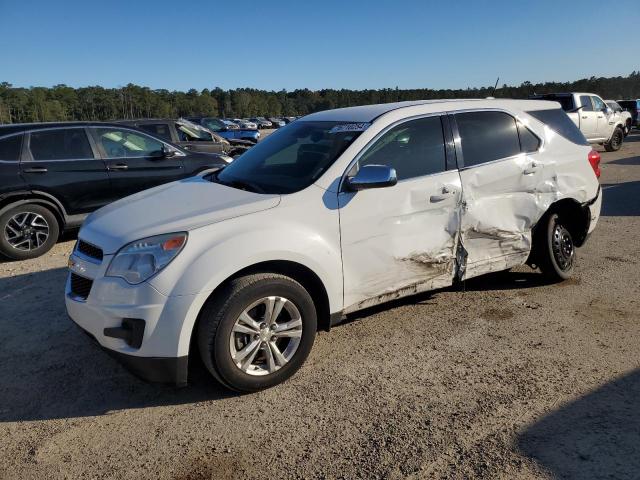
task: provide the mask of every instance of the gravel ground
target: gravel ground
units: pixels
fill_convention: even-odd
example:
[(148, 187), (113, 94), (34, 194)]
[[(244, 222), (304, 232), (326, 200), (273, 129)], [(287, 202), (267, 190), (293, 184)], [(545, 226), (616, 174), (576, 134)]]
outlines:
[(257, 394), (238, 396), (219, 387), (196, 367), (192, 385), (182, 390), (140, 382), (90, 342), (66, 317), (63, 300), (66, 261), (74, 239), (59, 243), (47, 256), (30, 261), (0, 264), (0, 478), (181, 478), (504, 478), (638, 478), (640, 467), (640, 321), (640, 274), (640, 134), (631, 135), (619, 153), (603, 153), (604, 208), (600, 224), (586, 246), (580, 250), (575, 278), (553, 286), (541, 284), (539, 273), (526, 268), (467, 281), (464, 289), (450, 289), (413, 297), (351, 316), (347, 323), (319, 335), (309, 361), (295, 377), (281, 386)]

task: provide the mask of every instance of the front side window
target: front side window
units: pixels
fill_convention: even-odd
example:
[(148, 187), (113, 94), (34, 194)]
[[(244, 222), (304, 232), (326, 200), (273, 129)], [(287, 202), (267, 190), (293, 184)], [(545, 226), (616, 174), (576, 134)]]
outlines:
[(169, 125), (165, 124), (143, 124), (138, 127), (143, 130), (166, 140), (170, 142), (172, 141), (170, 132)]
[(84, 128), (72, 128), (70, 129), (59, 129), (34, 132), (30, 134), (30, 150), (34, 160), (58, 160), (89, 159), (94, 158), (92, 150)]
[(580, 96), (580, 101), (582, 108), (583, 106), (582, 111), (594, 111), (590, 96)]
[(96, 133), (100, 143), (108, 158), (134, 158), (155, 156), (161, 156), (163, 147), (161, 142), (148, 136), (125, 129), (111, 128), (96, 128)]
[(0, 140), (0, 160), (5, 161), (18, 161), (20, 157), (20, 153), (22, 144), (23, 135), (14, 135)]
[(202, 122), (204, 126), (211, 130), (215, 132), (220, 131), (222, 131), (226, 129), (226, 125), (222, 121), (215, 118), (205, 118)]
[(384, 165), (395, 168), (398, 180), (402, 180), (442, 172), (446, 167), (446, 162), (443, 130), (440, 116), (434, 116), (405, 122), (392, 128), (378, 139), (364, 154), (359, 160), (359, 165)]
[(515, 118), (506, 113), (494, 111), (486, 111), (482, 112), (472, 112), (455, 114), (455, 118), (460, 136), (464, 166), (469, 167), (504, 158), (510, 157), (520, 153), (520, 142)]
[(200, 141), (206, 141), (210, 142), (214, 141), (211, 134), (205, 130), (194, 128), (190, 128), (188, 125), (176, 124), (176, 127), (180, 141), (189, 141), (193, 142)]
[(594, 108), (597, 111), (601, 111), (605, 109), (606, 107), (604, 103), (600, 98), (593, 96), (591, 97), (593, 102)]
[(213, 181), (237, 188), (262, 193), (287, 194), (295, 192), (307, 187), (317, 180), (361, 133), (367, 125), (346, 122), (324, 121), (304, 121), (292, 123), (278, 130), (250, 149), (237, 159), (211, 178)]

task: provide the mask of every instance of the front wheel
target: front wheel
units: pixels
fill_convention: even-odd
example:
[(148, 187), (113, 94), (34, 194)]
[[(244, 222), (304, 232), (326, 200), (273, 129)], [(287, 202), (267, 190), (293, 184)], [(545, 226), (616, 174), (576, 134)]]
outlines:
[(616, 127), (609, 142), (605, 143), (604, 146), (607, 152), (617, 151), (621, 148), (623, 141), (624, 137), (624, 133), (620, 127)]
[(263, 273), (238, 278), (231, 281), (209, 300), (203, 309), (197, 333), (198, 344), (202, 360), (209, 371), (219, 382), (231, 389), (242, 392), (253, 392), (279, 384), (293, 375), (303, 364), (310, 352), (314, 342), (317, 328), (317, 314), (312, 298), (303, 286), (291, 278), (279, 274)]
[(558, 214), (554, 213), (543, 218), (541, 222), (547, 222), (542, 224), (538, 227), (534, 245), (536, 249), (535, 258), (544, 276), (551, 281), (562, 281), (570, 278), (574, 270), (576, 255), (576, 251), (572, 236), (561, 217)]

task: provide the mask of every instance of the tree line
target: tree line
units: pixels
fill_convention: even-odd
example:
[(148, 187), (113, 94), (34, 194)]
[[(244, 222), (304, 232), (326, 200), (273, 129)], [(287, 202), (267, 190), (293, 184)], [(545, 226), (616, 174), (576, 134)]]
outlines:
[(328, 89), (314, 91), (307, 89), (269, 91), (247, 88), (224, 90), (220, 88), (198, 90), (192, 89), (186, 92), (154, 89), (131, 84), (118, 88), (105, 88), (98, 86), (75, 88), (64, 85), (49, 87), (16, 87), (6, 82), (0, 83), (0, 123), (9, 123), (80, 120), (84, 121), (166, 117), (171, 118), (192, 115), (204, 115), (228, 117), (277, 116), (289, 116), (302, 115), (322, 110), (359, 105), (421, 99), (481, 98), (489, 96), (500, 98), (526, 98), (532, 94), (566, 91), (579, 91), (595, 93), (606, 99), (640, 98), (640, 72), (633, 71), (629, 76), (607, 77), (593, 77), (570, 82), (523, 83), (518, 86), (485, 87), (461, 89), (370, 89), (366, 90)]

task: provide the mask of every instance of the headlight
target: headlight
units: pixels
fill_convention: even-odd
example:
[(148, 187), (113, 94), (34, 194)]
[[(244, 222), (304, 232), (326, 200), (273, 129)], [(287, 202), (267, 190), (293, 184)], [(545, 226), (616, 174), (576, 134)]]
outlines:
[(187, 232), (160, 235), (146, 238), (129, 243), (120, 249), (111, 262), (105, 276), (110, 277), (121, 277), (129, 283), (135, 285), (143, 282), (164, 268), (180, 253), (187, 241)]

